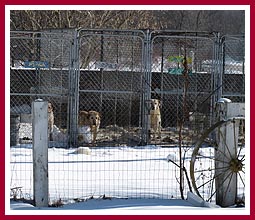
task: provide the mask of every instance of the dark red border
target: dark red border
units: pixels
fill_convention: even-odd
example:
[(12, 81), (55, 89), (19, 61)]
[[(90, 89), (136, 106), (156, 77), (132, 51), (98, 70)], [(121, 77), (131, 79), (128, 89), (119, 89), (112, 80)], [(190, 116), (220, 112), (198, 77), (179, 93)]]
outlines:
[[(0, 67), (1, 70), (0, 75), (0, 83), (1, 81), (0, 91), (1, 103), (5, 102), (5, 69), (4, 65), (5, 61), (5, 45), (5, 34), (4, 30), (5, 24), (5, 5), (64, 5), (75, 5), (77, 4), (82, 5), (86, 4), (91, 5), (250, 5), (250, 26), (251, 34), (250, 38), (251, 42), (251, 57), (250, 55), (251, 67), (250, 82), (246, 82), (246, 84), (250, 83), (251, 91), (250, 96), (251, 110), (251, 116), (250, 120), (251, 128), (251, 137), (254, 132), (254, 128), (255, 122), (252, 116), (252, 111), (254, 107), (252, 100), (255, 88), (251, 82), (255, 82), (255, 69), (253, 63), (255, 59), (254, 54), (254, 41), (255, 33), (254, 35), (255, 19), (255, 0), (207, 0), (209, 1), (200, 0), (190, 1), (186, 0), (182, 1), (172, 0), (159, 0), (155, 2), (151, 0), (148, 1), (144, 0), (92, 0), (87, 1), (81, 0), (74, 0), (70, 1), (62, 0), (18, 0), (0, 0), (0, 20), (1, 26), (0, 43), (1, 47), (0, 54), (2, 61)], [(111, 215), (105, 216), (99, 216), (95, 211), (95, 215), (85, 216), (59, 216), (55, 215), (39, 216), (9, 216), (5, 215), (5, 185), (4, 181), (5, 177), (5, 172), (9, 172), (7, 168), (5, 171), (5, 158), (4, 154), (5, 144), (5, 123), (4, 125), (5, 117), (5, 110), (2, 103), (0, 111), (0, 136), (2, 152), (1, 154), (0, 165), (2, 172), (0, 172), (1, 183), (0, 192), (1, 190), (0, 215), (0, 219), (17, 219), (21, 220), (23, 219), (27, 220), (42, 219), (86, 219), (100, 219), (107, 220), (124, 219), (129, 220), (130, 218), (135, 219), (144, 219), (149, 220), (160, 219), (164, 220), (169, 219), (177, 220), (181, 219), (196, 220), (209, 220), (213, 219), (222, 220), (246, 220), (255, 218), (254, 188), (253, 187), (255, 172), (253, 161), (255, 150), (253, 146), (254, 140), (251, 138), (251, 201), (251, 211), (250, 215), (235, 216), (225, 215), (220, 216), (212, 215), (205, 215), (201, 216), (197, 215), (186, 216), (188, 215), (168, 216), (119, 216), (121, 215), (115, 216)]]
[(250, 5), (255, 1), (251, 0), (242, 0), (244, 1), (238, 0), (210, 0), (206, 1), (202, 0), (191, 0), (193, 1), (187, 0), (180, 1), (176, 0), (160, 0), (156, 1), (148, 0), (149, 1), (143, 0), (121, 0), (123, 1), (115, 0), (82, 0), (74, 0), (70, 1), (66, 0), (56, 0), (52, 1), (48, 0), (40, 1), (42, 0), (37, 1), (31, 0), (2, 0), (3, 4), (8, 5)]
[(255, 177), (254, 177), (255, 169), (254, 163), (252, 162), (254, 158), (255, 153), (255, 149), (252, 147), (254, 143), (254, 139), (252, 138), (254, 134), (254, 128), (255, 122), (253, 117), (252, 116), (252, 110), (254, 109), (255, 105), (253, 102), (253, 96), (255, 92), (255, 88), (252, 85), (255, 80), (254, 74), (252, 74), (255, 70), (254, 64), (253, 66), (252, 64), (252, 60), (254, 60), (255, 59), (254, 52), (255, 46), (254, 41), (255, 33), (254, 29), (255, 25), (255, 3), (253, 0), (250, 6), (250, 32), (250, 63), (251, 61), (250, 67), (250, 82), (245, 82), (250, 84), (251, 89), (250, 94), (250, 110), (251, 114), (250, 121), (251, 126), (250, 127), (250, 133), (251, 139), (250, 137), (251, 152), (251, 156), (250, 154), (251, 160), (251, 175), (250, 179), (251, 183), (251, 190), (250, 188), (251, 196), (251, 220), (253, 216), (254, 219), (255, 217), (255, 203), (254, 199), (255, 191), (252, 185), (254, 182)]

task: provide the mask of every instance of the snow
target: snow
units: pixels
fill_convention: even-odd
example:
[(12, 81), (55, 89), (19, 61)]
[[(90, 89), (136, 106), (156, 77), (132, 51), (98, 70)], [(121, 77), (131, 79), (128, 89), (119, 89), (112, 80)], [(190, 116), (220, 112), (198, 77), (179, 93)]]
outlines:
[(174, 199), (167, 200), (157, 199), (91, 199), (84, 202), (73, 203), (61, 206), (62, 207), (35, 207), (27, 203), (11, 201), (10, 206), (12, 210), (7, 210), (7, 214), (18, 215), (26, 215), (30, 214), (37, 215), (47, 215), (51, 214), (64, 215), (227, 215), (244, 215), (250, 213), (244, 208), (240, 208), (236, 209), (230, 208), (225, 208), (223, 209), (219, 207), (203, 201), (202, 204), (197, 204), (202, 201), (193, 194), (189, 193), (188, 200)]
[[(90, 150), (82, 149), (90, 153), (78, 154), (76, 148), (49, 148), (48, 151), (49, 170), (50, 200), (54, 202), (60, 198), (64, 201), (69, 201), (76, 198), (83, 199), (93, 196), (95, 197), (105, 195), (110, 197), (125, 198), (159, 198), (166, 199), (179, 197), (179, 188), (176, 179), (179, 174), (179, 169), (172, 163), (167, 160), (177, 158), (178, 148), (164, 148), (152, 145), (142, 146), (129, 147), (125, 146), (115, 147), (90, 147)], [(23, 187), (22, 192), (29, 198), (33, 195), (32, 186), (32, 144), (25, 144), (11, 148), (11, 168), (12, 172), (11, 183), (11, 187), (19, 186)]]
[[(38, 208), (26, 203), (18, 202), (11, 201), (11, 210), (7, 211), (8, 214), (17, 215), (26, 215), (30, 214), (37, 215), (50, 215), (48, 214), (67, 215), (142, 215), (182, 215), (205, 214), (212, 214), (218, 211), (224, 214), (226, 209), (217, 208), (213, 207), (197, 207), (192, 204), (187, 200), (183, 200), (177, 199), (173, 200), (151, 199), (92, 199), (87, 201), (83, 202), (68, 204), (61, 207), (42, 207)], [(236, 212), (231, 212), (233, 213), (238, 214), (239, 210)]]
[[(61, 200), (61, 207), (52, 207), (38, 208), (26, 203), (12, 201), (6, 209), (10, 211), (20, 211), (24, 210), (39, 211), (44, 209), (58, 211), (62, 215), (61, 210), (78, 210), (91, 211), (95, 210), (104, 212), (109, 210), (114, 211), (122, 210), (127, 211), (142, 211), (147, 210), (146, 214), (153, 211), (164, 211), (188, 209), (189, 210), (220, 209), (211, 203), (206, 203), (195, 195), (190, 193), (186, 183), (184, 191), (185, 200), (180, 199), (179, 185), (178, 181), (179, 169), (177, 166), (179, 162), (179, 149), (177, 146), (167, 147), (162, 147), (155, 145), (140, 146), (98, 147), (93, 147), (67, 148), (66, 142), (59, 142), (59, 147), (48, 147), (49, 189), (49, 193), (50, 205), (54, 206)], [(33, 157), (32, 144), (28, 143), (10, 147), (10, 163), (11, 175), (8, 184), (10, 188), (17, 187), (21, 187), (22, 196), (26, 199), (33, 199), (33, 188), (32, 184), (33, 168), (32, 163)], [(189, 170), (189, 163), (193, 148), (188, 147), (183, 149), (185, 152), (185, 167)], [(30, 127), (25, 125), (19, 130), (30, 133)], [(200, 153), (209, 154), (209, 148), (203, 148)]]
[(194, 205), (190, 203), (186, 200), (179, 200), (181, 199), (176, 200), (146, 199), (107, 199), (105, 200), (101, 199), (92, 199), (85, 202), (74, 203), (65, 205), (61, 207), (51, 207), (39, 208), (27, 203), (20, 202), (16, 202), (12, 201), (11, 204), (11, 210), (40, 210), (44, 209), (51, 210), (102, 210), (106, 209), (119, 210), (160, 210), (179, 209), (183, 208), (190, 209), (198, 209)]

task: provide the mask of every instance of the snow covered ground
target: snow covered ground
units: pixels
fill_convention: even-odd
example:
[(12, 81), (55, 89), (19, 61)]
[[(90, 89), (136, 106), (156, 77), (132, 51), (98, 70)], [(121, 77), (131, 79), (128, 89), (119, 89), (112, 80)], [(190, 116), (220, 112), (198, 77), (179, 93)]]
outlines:
[(227, 215), (244, 215), (249, 213), (249, 210), (244, 208), (235, 208), (237, 209), (229, 208), (221, 208), (212, 204), (203, 202), (203, 205), (197, 196), (192, 195), (187, 200), (173, 199), (168, 200), (158, 199), (94, 199), (88, 200), (84, 202), (74, 203), (69, 204), (59, 207), (35, 207), (27, 203), (11, 201), (10, 205), (11, 209), (6, 209), (6, 214), (19, 215), (26, 215), (30, 214), (37, 215), (47, 215), (51, 214), (58, 215)]
[(94, 200), (89, 200), (85, 202), (75, 203), (65, 205), (61, 207), (56, 207), (38, 208), (31, 205), (27, 203), (20, 202), (16, 202), (12, 201), (11, 206), (12, 210), (40, 210), (44, 209), (51, 210), (103, 210), (107, 209), (118, 210), (163, 210), (183, 208), (192, 209), (198, 209), (194, 205), (190, 203), (186, 200), (172, 200), (150, 199), (111, 199), (106, 200), (98, 199), (92, 199)]
[[(77, 149), (51, 148), (48, 149), (49, 173), (49, 195), (52, 202), (61, 199), (63, 201), (76, 199), (80, 201), (92, 197), (99, 197), (104, 195), (108, 197), (123, 198), (154, 198), (169, 199), (173, 198), (178, 199), (180, 198), (178, 179), (179, 173), (178, 167), (167, 160), (171, 159), (178, 163), (178, 148), (164, 148), (153, 145), (149, 146), (138, 147), (91, 147), (88, 152), (77, 153)], [(32, 198), (33, 193), (32, 182), (32, 144), (23, 145), (11, 148), (11, 188), (16, 187), (22, 187), (22, 193), (27, 199)], [(184, 192), (187, 193), (187, 187)]]
[[(130, 147), (126, 146), (114, 147), (96, 147), (86, 148), (79, 152), (75, 149), (69, 148), (48, 148), (49, 188), (49, 194), (50, 204), (54, 206), (60, 202), (61, 207), (49, 207), (43, 209), (59, 211), (68, 210), (84, 210), (90, 213), (96, 210), (103, 213), (111, 211), (148, 210), (147, 214), (156, 210), (161, 210), (169, 213), (169, 210), (176, 210), (172, 213), (182, 214), (181, 209), (196, 210), (204, 210), (203, 206), (209, 206), (191, 196), (187, 197), (189, 189), (185, 179), (185, 186), (184, 195), (187, 200), (180, 200), (179, 181), (179, 168), (172, 162), (179, 163), (179, 147), (162, 147), (154, 145)], [(16, 196), (28, 199), (33, 199), (33, 187), (32, 144), (23, 144), (10, 148), (10, 188), (21, 187)], [(40, 212), (41, 208), (37, 208), (30, 205), (18, 202), (12, 202), (7, 207), (14, 211), (31, 210)], [(185, 166), (189, 171), (189, 165), (192, 149), (187, 148), (185, 155)], [(208, 154), (209, 149), (206, 148), (202, 150)], [(244, 211), (246, 208), (238, 209)]]

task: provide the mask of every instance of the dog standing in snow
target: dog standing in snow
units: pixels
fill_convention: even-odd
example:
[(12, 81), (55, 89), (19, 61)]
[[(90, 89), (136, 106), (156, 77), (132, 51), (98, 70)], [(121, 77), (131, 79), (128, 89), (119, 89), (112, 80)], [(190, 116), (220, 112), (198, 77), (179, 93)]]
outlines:
[(156, 99), (151, 99), (151, 103), (150, 116), (150, 125), (151, 131), (153, 134), (154, 140), (156, 137), (156, 133), (160, 139), (161, 135), (161, 121), (160, 104), (160, 100)]
[(49, 101), (48, 106), (48, 126), (49, 138), (51, 142), (53, 139), (53, 133), (54, 121), (53, 106)]
[[(96, 141), (98, 131), (100, 126), (101, 118), (100, 113), (96, 111), (81, 111), (79, 112), (78, 123), (79, 127), (78, 130), (82, 132), (82, 128), (87, 127), (89, 127), (92, 135), (92, 144), (94, 145)], [(86, 140), (84, 140), (84, 134), (83, 134), (80, 132), (79, 131), (78, 140), (80, 142), (86, 142)]]

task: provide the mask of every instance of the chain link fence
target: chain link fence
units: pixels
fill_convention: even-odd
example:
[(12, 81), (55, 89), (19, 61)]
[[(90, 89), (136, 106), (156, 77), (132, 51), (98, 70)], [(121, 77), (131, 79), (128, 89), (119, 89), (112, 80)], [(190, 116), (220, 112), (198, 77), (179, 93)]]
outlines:
[[(65, 132), (68, 127), (69, 101), (70, 92), (69, 83), (71, 73), (70, 68), (71, 57), (70, 56), (70, 52), (73, 41), (73, 36), (71, 36), (69, 32), (53, 32), (46, 31), (44, 32), (11, 32), (10, 50), (11, 52), (10, 57), (11, 61), (10, 72), (10, 115), (20, 115), (19, 143), (31, 143), (32, 139), (32, 128), (31, 103), (38, 98), (45, 100), (53, 104), (54, 111), (54, 129), (56, 136), (61, 128)], [(57, 140), (62, 142), (63, 140)]]
[[(158, 142), (169, 145), (169, 141), (173, 144), (177, 144), (179, 139), (178, 131), (179, 133), (180, 123), (185, 123), (184, 129), (188, 129), (185, 136), (187, 142), (192, 142), (194, 131), (196, 135), (210, 125), (210, 117), (212, 114), (212, 97), (214, 97), (213, 89), (213, 84), (215, 52), (215, 43), (217, 39), (215, 34), (179, 32), (174, 33), (165, 31), (152, 33), (152, 65), (151, 94), (152, 98), (160, 99), (161, 103), (162, 131), (164, 135)], [(186, 78), (184, 75), (184, 59), (186, 59), (188, 72)], [(207, 65), (208, 61), (211, 65)], [(186, 94), (183, 93), (186, 89)]]
[[(111, 197), (134, 198), (180, 198), (179, 187), (180, 176), (177, 164), (180, 142), (186, 154), (181, 156), (187, 166), (192, 147), (199, 134), (212, 123), (214, 111), (214, 102), (219, 97), (226, 97), (238, 102), (244, 102), (244, 38), (230, 36), (219, 38), (218, 34), (174, 31), (151, 31), (93, 30), (48, 30), (39, 32), (10, 32), (10, 110), (11, 123), (10, 129), (11, 147), (11, 189), (22, 187), (22, 194), (30, 198), (33, 193), (32, 178), (32, 129), (31, 102), (39, 98), (47, 101), (53, 104), (54, 122), (53, 136), (49, 143), (49, 165), (50, 199), (82, 199), (90, 197), (106, 195)], [(96, 141), (93, 147), (89, 142), (80, 144), (77, 138), (79, 134), (78, 115), (80, 111), (92, 111), (99, 111), (101, 119)], [(160, 99), (161, 127), (161, 136), (154, 138), (150, 128), (151, 99)], [(77, 147), (90, 147), (85, 155), (77, 154)], [(189, 189), (186, 183), (183, 191), (187, 192)], [(165, 161), (175, 161), (174, 165)]]
[(101, 113), (101, 121), (97, 144), (112, 146), (124, 144), (139, 144), (141, 133), (142, 110), (144, 66), (144, 33), (139, 31), (96, 31), (80, 30), (80, 66), (79, 89), (79, 110), (84, 110), (88, 111), (93, 110)]
[(234, 102), (245, 102), (245, 47), (244, 36), (223, 36), (222, 39), (222, 56), (223, 56), (222, 60), (223, 64), (222, 75), (222, 97), (228, 98)]

